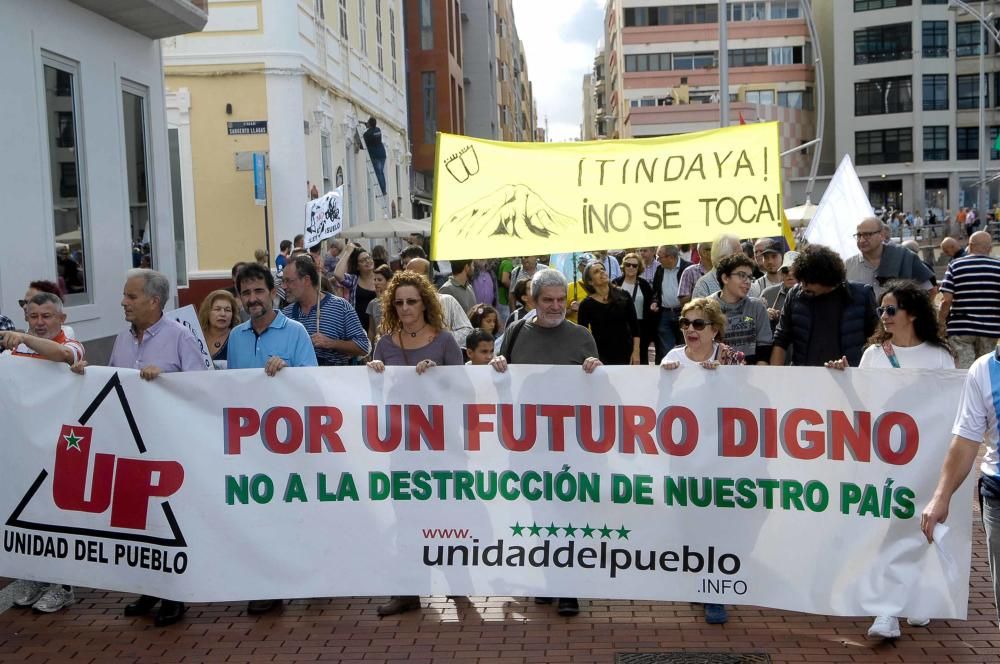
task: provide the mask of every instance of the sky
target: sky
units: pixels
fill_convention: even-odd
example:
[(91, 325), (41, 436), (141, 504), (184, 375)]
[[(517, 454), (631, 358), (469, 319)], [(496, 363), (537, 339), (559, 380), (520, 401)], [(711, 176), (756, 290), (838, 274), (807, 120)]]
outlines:
[(518, 34), (525, 47), (528, 73), (533, 86), (537, 109), (539, 126), (544, 127), (547, 115), (549, 128), (548, 140), (561, 141), (579, 138), (582, 119), (582, 77), (592, 69), (597, 46), (603, 35), (604, 0), (513, 0), (514, 16)]

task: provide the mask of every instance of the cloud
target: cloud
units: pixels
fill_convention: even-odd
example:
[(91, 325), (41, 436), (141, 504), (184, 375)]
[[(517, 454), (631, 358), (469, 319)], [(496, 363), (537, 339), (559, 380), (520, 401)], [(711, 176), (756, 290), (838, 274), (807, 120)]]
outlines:
[(540, 126), (544, 127), (547, 116), (551, 140), (565, 140), (578, 138), (582, 115), (582, 79), (592, 68), (597, 45), (603, 36), (604, 0), (513, 0), (514, 14), (518, 35), (524, 44), (529, 78), (532, 82)]

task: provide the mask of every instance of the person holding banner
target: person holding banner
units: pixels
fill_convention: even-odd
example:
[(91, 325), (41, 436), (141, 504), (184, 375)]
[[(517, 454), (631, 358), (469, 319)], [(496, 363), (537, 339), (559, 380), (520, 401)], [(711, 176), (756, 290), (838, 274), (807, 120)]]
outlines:
[(664, 370), (672, 370), (684, 366), (700, 366), (707, 369), (714, 369), (721, 365), (745, 365), (745, 355), (722, 342), (726, 329), (726, 317), (723, 313), (719, 300), (711, 298), (699, 298), (689, 302), (683, 307), (679, 324), (684, 336), (684, 344), (669, 351), (663, 359), (660, 365)]

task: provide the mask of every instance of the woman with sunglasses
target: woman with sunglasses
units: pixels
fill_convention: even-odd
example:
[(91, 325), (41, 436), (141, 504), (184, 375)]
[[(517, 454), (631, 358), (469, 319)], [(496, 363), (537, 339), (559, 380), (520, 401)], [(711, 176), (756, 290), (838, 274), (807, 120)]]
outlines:
[(766, 304), (759, 297), (749, 297), (753, 280), (754, 261), (741, 252), (724, 257), (716, 266), (716, 273), (721, 289), (709, 297), (718, 300), (722, 312), (726, 319), (724, 342), (737, 351), (743, 353), (748, 364), (768, 364), (773, 343), (773, 336)]
[(597, 345), (599, 358), (605, 365), (635, 365), (640, 363), (640, 331), (635, 309), (630, 295), (611, 283), (603, 263), (594, 261), (587, 265), (583, 272), (582, 282), (588, 295), (580, 304), (577, 319), (579, 325), (589, 329)]
[[(439, 365), (464, 366), (465, 358), (454, 337), (445, 326), (443, 310), (434, 288), (424, 276), (410, 271), (402, 271), (394, 275), (382, 295), (382, 319), (379, 331), (381, 335), (375, 347), (373, 359), (367, 366), (378, 374), (384, 372), (386, 366), (414, 366), (418, 375), (433, 367)], [(419, 596), (392, 596), (388, 602), (378, 607), (377, 612), (380, 616), (393, 615), (421, 608)]]
[(645, 267), (642, 259), (638, 253), (631, 252), (624, 255), (622, 262), (623, 275), (613, 280), (613, 283), (631, 296), (636, 312), (640, 333), (640, 364), (648, 364), (648, 349), (650, 344), (654, 342), (657, 329), (657, 315), (651, 307), (654, 306), (654, 294), (652, 285), (645, 279), (641, 275)]
[[(900, 368), (923, 369), (955, 369), (955, 359), (942, 337), (935, 309), (926, 291), (913, 281), (895, 281), (889, 283), (882, 295), (877, 310), (879, 325), (860, 361), (859, 368), (885, 369)], [(894, 639), (901, 635), (899, 620), (896, 616), (877, 616), (866, 634), (871, 639)], [(826, 363), (827, 367), (843, 370), (849, 365), (844, 356), (839, 360)], [(906, 622), (912, 626), (926, 626), (930, 619), (911, 616)]]
[(661, 362), (661, 367), (670, 370), (683, 366), (700, 366), (707, 369), (714, 369), (721, 365), (745, 365), (745, 355), (722, 342), (726, 326), (726, 318), (717, 299), (706, 297), (694, 299), (683, 306), (678, 323), (684, 338), (684, 344), (669, 351)]

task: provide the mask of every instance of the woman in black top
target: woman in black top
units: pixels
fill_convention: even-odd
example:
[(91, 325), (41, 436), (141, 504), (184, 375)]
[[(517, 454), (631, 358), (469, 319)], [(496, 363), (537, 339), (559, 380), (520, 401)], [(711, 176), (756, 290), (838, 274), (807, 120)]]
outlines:
[(604, 364), (613, 365), (639, 364), (640, 358), (639, 340), (640, 332), (635, 309), (631, 297), (624, 291), (611, 283), (603, 265), (595, 261), (586, 267), (583, 274), (583, 285), (589, 296), (579, 305), (578, 324), (589, 328), (596, 342), (600, 359)]
[(624, 255), (622, 259), (622, 266), (623, 276), (614, 279), (612, 283), (630, 295), (637, 315), (640, 332), (640, 364), (648, 364), (648, 349), (650, 344), (654, 343), (657, 335), (658, 317), (656, 310), (652, 308), (654, 304), (654, 294), (652, 285), (641, 276), (644, 266), (642, 258), (637, 253), (631, 252)]

